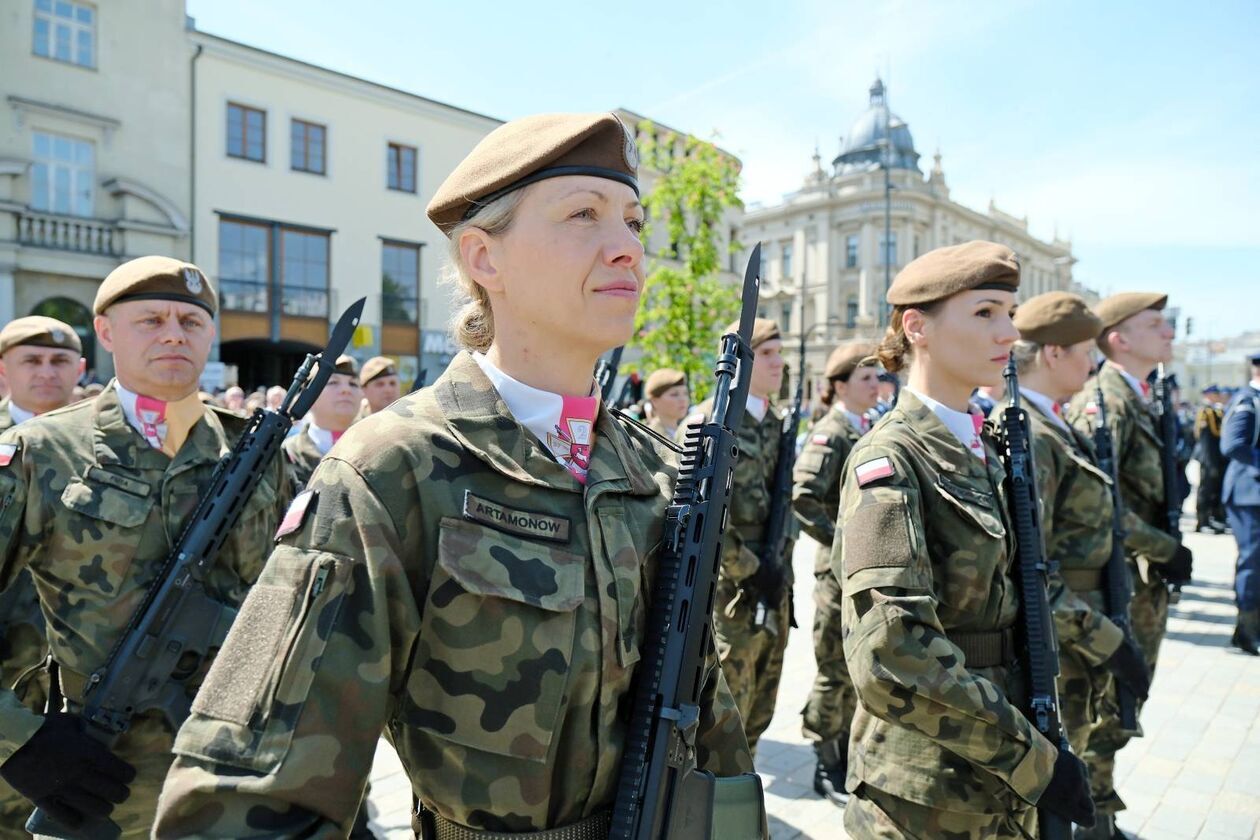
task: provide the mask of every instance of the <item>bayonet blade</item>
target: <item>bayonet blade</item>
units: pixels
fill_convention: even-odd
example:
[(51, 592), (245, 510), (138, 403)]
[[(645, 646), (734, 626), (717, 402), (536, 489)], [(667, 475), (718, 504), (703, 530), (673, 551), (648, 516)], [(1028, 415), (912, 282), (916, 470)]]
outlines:
[(366, 298), (360, 298), (343, 312), (331, 333), (328, 343), (319, 357), (316, 371), (292, 407), (290, 414), (294, 421), (301, 419), (319, 395), (335, 368), (337, 358), (344, 352), (361, 320)]

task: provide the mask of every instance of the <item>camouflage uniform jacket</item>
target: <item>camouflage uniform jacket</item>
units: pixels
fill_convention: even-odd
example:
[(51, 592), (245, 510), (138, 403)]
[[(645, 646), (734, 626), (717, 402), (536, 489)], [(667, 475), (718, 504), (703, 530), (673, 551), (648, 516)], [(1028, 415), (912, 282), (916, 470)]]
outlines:
[[(750, 411), (745, 411), (737, 433), (739, 456), (735, 469), (728, 526), (725, 532), (720, 573), (722, 578), (718, 598), (721, 603), (727, 603), (735, 596), (735, 584), (754, 574), (760, 564), (759, 552), (771, 504), (771, 492), (777, 458), (783, 415), (771, 404), (759, 422)], [(679, 426), (675, 436), (679, 444), (684, 440), (687, 429), (711, 418), (714, 401), (710, 398), (700, 403)], [(792, 566), (788, 562), (785, 566), (789, 591), (792, 579)]]
[(846, 466), (840, 506), (844, 527), (833, 545), (832, 566), (843, 587), (844, 652), (860, 702), (851, 729), (848, 789), (863, 782), (899, 798), (940, 809), (978, 813), (1001, 813), (1037, 801), (1051, 777), (1057, 749), (1035, 730), (1018, 707), (1025, 677), (1017, 665), (970, 668), (951, 635), (1012, 629), (1019, 609), (1018, 589), (1010, 574), (1014, 548), (1003, 488), (1003, 469), (992, 443), (987, 441), (987, 464), (970, 454), (939, 419), (911, 392), (903, 389), (898, 403), (855, 447)]
[[(445, 818), (476, 829), (522, 832), (567, 825), (612, 806), (650, 589), (676, 470), (673, 453), (647, 432), (600, 409), (587, 485), (579, 484), (512, 415), (470, 354), (460, 353), (437, 382), (353, 426), (324, 459), (286, 518), (281, 538), (176, 740), (177, 759), (164, 789), (156, 836), (243, 837), (344, 837), (354, 818), (383, 726), (397, 750), (421, 804)], [(713, 652), (708, 661), (697, 742), (699, 764), (721, 776), (751, 771), (748, 744)]]
[(1101, 583), (1088, 591), (1095, 595), (1088, 597), (1065, 584), (1063, 572), (1097, 571), (1101, 574), (1111, 556), (1113, 505), (1111, 495), (1111, 480), (1095, 462), (1092, 444), (1072, 426), (1065, 430), (1029, 401), (1026, 406), (1031, 422), (1033, 449), (1047, 558), (1051, 563), (1049, 595), (1058, 641), (1092, 665), (1100, 664), (1112, 655), (1123, 641), (1123, 631), (1090, 603), (1101, 603)]
[[(1096, 378), (1101, 383), (1108, 422), (1111, 428), (1122, 497), (1125, 506), (1126, 550), (1150, 562), (1165, 563), (1172, 559), (1178, 542), (1162, 529), (1165, 515), (1160, 438), (1152, 408), (1137, 394), (1118, 370), (1105, 362)], [(1069, 421), (1084, 435), (1092, 435), (1097, 416), (1095, 378), (1091, 378), (1072, 400), (1068, 410)]]
[[(60, 667), (71, 709), (77, 709), (83, 676), (104, 665), (120, 631), (140, 603), (218, 465), (245, 427), (245, 418), (209, 407), (174, 459), (153, 448), (128, 423), (112, 383), (98, 397), (41, 415), (2, 434), (0, 443), (13, 447), (11, 460), (0, 469), (0, 586), (9, 585), (24, 568), (31, 573), (48, 626), (48, 644)], [(240, 521), (220, 553), (206, 583), (211, 594), (226, 605), (238, 605), (260, 571), (283, 504), (282, 465), (278, 458), (247, 503)], [(0, 687), (0, 761), (6, 760), (41, 725), (41, 717), (22, 707), (11, 691)]]
[(802, 527), (824, 550), (820, 552), (817, 571), (823, 571), (825, 565), (829, 565), (830, 547), (834, 539), (844, 464), (853, 446), (861, 438), (861, 432), (854, 428), (842, 409), (834, 408), (827, 411), (809, 431), (805, 444), (794, 466), (793, 477), (793, 510)]
[(311, 438), (306, 427), (286, 438), (282, 444), (283, 457), (287, 466), (286, 471), (290, 481), (290, 487), (294, 496), (305, 487), (316, 467), (324, 456)]
[[(43, 660), (47, 646), (44, 642), (44, 623), (39, 611), (38, 597), (29, 574), (24, 572), (0, 594), (0, 687), (11, 688), (15, 680), (25, 671)], [(15, 426), (9, 411), (10, 401), (7, 397), (0, 401), (0, 432)]]

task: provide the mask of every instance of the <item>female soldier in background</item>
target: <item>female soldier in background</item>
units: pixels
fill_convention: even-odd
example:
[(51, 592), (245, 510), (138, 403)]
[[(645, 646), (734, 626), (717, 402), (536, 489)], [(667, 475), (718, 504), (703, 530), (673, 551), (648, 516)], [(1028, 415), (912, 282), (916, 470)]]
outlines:
[[(388, 729), (421, 807), (414, 828), (428, 837), (467, 837), (470, 831), (535, 832), (530, 838), (606, 836), (625, 734), (625, 711), (643, 636), (646, 605), (676, 470), (670, 450), (654, 436), (603, 411), (591, 376), (598, 355), (628, 340), (644, 279), (634, 139), (613, 114), (540, 115), (506, 123), (486, 137), (440, 187), (427, 212), (448, 237), (465, 305), (456, 318), (455, 335), (465, 349), (437, 382), (353, 426), (322, 462), (281, 526), (279, 544), (180, 733), (159, 816), (158, 836), (335, 836), (349, 828), (383, 727)], [(713, 653), (707, 666), (697, 741), (698, 765), (725, 777), (752, 770), (738, 715)]]
[(1013, 251), (994, 243), (975, 241), (933, 251), (914, 260), (898, 275), (886, 296), (894, 311), (878, 357), (889, 372), (910, 368), (897, 405), (855, 447), (849, 458), (840, 503), (841, 537), (834, 543), (833, 568), (843, 587), (844, 654), (860, 701), (851, 730), (846, 828), (856, 838), (932, 837), (1019, 838), (1035, 833), (1035, 803), (1080, 822), (1093, 822), (1093, 813), (1083, 764), (1039, 734), (1021, 711), (1024, 677), (1017, 662), (1013, 629), (1019, 608), (1017, 586), (1008, 574), (1014, 547), (1003, 491), (1003, 469), (996, 449), (982, 432), (981, 418), (967, 413), (968, 397), (977, 386), (997, 384), (1018, 334), (1011, 321), (1020, 269)]

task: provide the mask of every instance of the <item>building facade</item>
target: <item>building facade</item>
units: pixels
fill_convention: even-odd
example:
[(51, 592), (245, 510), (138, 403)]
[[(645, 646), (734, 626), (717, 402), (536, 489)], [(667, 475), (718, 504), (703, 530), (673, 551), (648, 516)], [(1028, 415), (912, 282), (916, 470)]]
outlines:
[(1000, 211), (993, 203), (982, 213), (951, 200), (939, 152), (929, 173), (924, 176), (908, 125), (888, 109), (884, 85), (878, 79), (870, 89), (870, 106), (853, 124), (828, 172), (816, 151), (814, 165), (801, 187), (775, 206), (749, 208), (739, 226), (739, 238), (747, 247), (761, 241), (763, 265), (762, 316), (779, 320), (786, 334), (789, 362), (795, 367), (800, 330), (808, 330), (807, 369), (817, 375), (836, 342), (857, 337), (877, 339), (888, 318), (884, 298), (888, 282), (904, 265), (930, 249), (983, 238), (1010, 246), (1020, 257), (1022, 269), (1020, 299), (1055, 289), (1082, 292), (1092, 301), (1097, 297), (1073, 282), (1071, 242), (1063, 240), (1043, 241), (1029, 233), (1027, 220)]
[(83, 340), (90, 367), (102, 379), (113, 373), (109, 356), (95, 348), (91, 309), (100, 280), (125, 259), (155, 253), (187, 258), (192, 253), (189, 232), (191, 184), (189, 98), (189, 48), (182, 0), (108, 5), (70, 0), (1, 0), (0, 15), (0, 323), (29, 314), (47, 314), (72, 324)]

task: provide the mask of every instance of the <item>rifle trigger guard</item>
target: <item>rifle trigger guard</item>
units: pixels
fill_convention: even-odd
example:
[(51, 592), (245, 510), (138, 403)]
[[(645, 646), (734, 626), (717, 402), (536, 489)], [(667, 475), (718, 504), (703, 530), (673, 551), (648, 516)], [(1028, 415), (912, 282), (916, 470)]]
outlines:
[(667, 749), (667, 762), (672, 767), (681, 767), (693, 760), (695, 752), (695, 742), (700, 716), (699, 706), (691, 704), (684, 704), (679, 708), (663, 707), (659, 713), (661, 718), (672, 721), (674, 725), (670, 728), (669, 743)]

